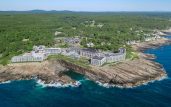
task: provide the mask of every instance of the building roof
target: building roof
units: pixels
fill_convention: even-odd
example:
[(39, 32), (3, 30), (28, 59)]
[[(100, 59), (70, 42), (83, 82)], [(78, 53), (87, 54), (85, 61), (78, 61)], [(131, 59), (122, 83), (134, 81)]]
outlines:
[(90, 48), (84, 48), (86, 49), (81, 49), (82, 51), (86, 51), (95, 53), (99, 52), (97, 50)]
[(91, 59), (94, 59), (101, 60), (105, 58), (106, 57), (100, 56), (95, 56)]
[(33, 50), (37, 51), (41, 51), (45, 49), (45, 46), (44, 45), (41, 45), (37, 46), (33, 46)]
[(105, 52), (104, 55), (108, 57), (111, 56), (112, 56), (116, 53), (109, 52)]
[(45, 48), (45, 50), (61, 50), (61, 48)]
[(108, 57), (121, 55), (125, 52), (121, 53), (123, 52), (121, 52), (119, 53), (107, 53), (103, 54), (106, 56), (104, 57)]

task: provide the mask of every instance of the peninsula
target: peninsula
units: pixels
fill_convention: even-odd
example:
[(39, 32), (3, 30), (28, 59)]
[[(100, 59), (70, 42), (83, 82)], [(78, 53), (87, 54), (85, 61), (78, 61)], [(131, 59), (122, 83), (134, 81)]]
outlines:
[[(167, 75), (161, 64), (152, 61), (149, 59), (155, 58), (151, 55), (143, 54), (143, 50), (150, 48), (154, 48), (166, 44), (170, 43), (170, 40), (164, 37), (165, 33), (170, 32), (170, 30), (159, 30), (170, 27), (165, 23), (169, 20), (164, 19), (160, 20), (165, 26), (161, 28), (155, 29), (156, 28), (155, 24), (153, 28), (147, 29), (146, 27), (154, 25), (152, 23), (151, 25), (147, 24), (141, 27), (136, 28), (135, 26), (120, 29), (118, 26), (113, 33), (111, 26), (115, 26), (116, 25), (111, 25), (107, 22), (99, 21), (95, 21), (99, 19), (93, 15), (94, 20), (82, 20), (78, 22), (74, 21), (73, 23), (69, 24), (70, 28), (70, 32), (63, 27), (59, 27), (53, 31), (53, 37), (49, 36), (40, 36), (31, 37), (29, 36), (21, 37), (18, 44), (14, 42), (11, 43), (19, 47), (17, 48), (11, 48), (14, 47), (10, 44), (8, 45), (12, 47), (2, 49), (0, 60), (1, 65), (0, 68), (0, 82), (3, 82), (11, 80), (34, 79), (42, 80), (45, 84), (55, 84), (59, 83), (63, 85), (66, 84), (77, 84), (76, 80), (74, 80), (68, 75), (66, 75), (66, 72), (70, 72), (70, 70), (77, 73), (82, 74), (89, 79), (96, 82), (111, 86), (125, 87), (125, 88), (138, 86), (149, 82), (155, 80), (159, 80), (167, 76)], [(70, 16), (68, 19), (67, 16), (63, 19), (67, 20), (75, 20), (76, 17)], [(131, 23), (127, 22), (129, 27), (136, 23), (134, 21)], [(73, 24), (74, 22), (79, 24), (80, 28)], [(126, 16), (131, 20), (132, 20), (132, 17)], [(59, 20), (65, 16), (60, 16)], [(141, 18), (137, 17), (137, 20), (141, 20)], [(149, 22), (154, 18), (147, 20)], [(107, 21), (111, 21), (114, 19), (110, 19)], [(40, 29), (36, 31), (38, 33)], [(14, 41), (12, 39), (8, 41)], [(164, 27), (167, 25), (169, 27)], [(30, 30), (27, 32), (31, 32)], [(46, 31), (49, 32), (50, 30)]]
[[(10, 80), (27, 79), (31, 79), (36, 78), (42, 80), (46, 84), (53, 84), (57, 83), (64, 84), (76, 84), (76, 81), (71, 79), (69, 76), (65, 75), (65, 71), (67, 73), (69, 68), (75, 72), (85, 75), (88, 78), (94, 81), (113, 86), (113, 85), (121, 87), (132, 87), (140, 85), (149, 82), (153, 80), (159, 80), (167, 76), (166, 72), (163, 70), (162, 65), (149, 60), (147, 60), (151, 58), (149, 56), (139, 51), (142, 50), (153, 47), (160, 46), (164, 44), (171, 43), (167, 38), (162, 37), (154, 40), (143, 42), (139, 42), (132, 45), (132, 46), (136, 51), (138, 55), (138, 59), (129, 60), (131, 59), (125, 59), (126, 55), (126, 50), (123, 48), (118, 51), (120, 53), (97, 52), (96, 50), (88, 49), (80, 49), (72, 47), (66, 48), (47, 48), (44, 46), (34, 46), (33, 48), (34, 50), (21, 56), (15, 56), (11, 59), (12, 63), (4, 67), (1, 67), (0, 74), (1, 79), (0, 80), (2, 82)], [(90, 64), (88, 62), (90, 58)]]

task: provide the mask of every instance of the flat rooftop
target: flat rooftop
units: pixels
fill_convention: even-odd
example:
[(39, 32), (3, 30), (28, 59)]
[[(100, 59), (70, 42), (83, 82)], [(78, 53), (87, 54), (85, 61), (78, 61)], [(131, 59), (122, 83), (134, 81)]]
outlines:
[(85, 48), (87, 49), (81, 49), (82, 51), (86, 51), (95, 53), (99, 52), (97, 50), (89, 48)]
[(94, 56), (92, 59), (102, 60), (104, 57), (102, 56)]

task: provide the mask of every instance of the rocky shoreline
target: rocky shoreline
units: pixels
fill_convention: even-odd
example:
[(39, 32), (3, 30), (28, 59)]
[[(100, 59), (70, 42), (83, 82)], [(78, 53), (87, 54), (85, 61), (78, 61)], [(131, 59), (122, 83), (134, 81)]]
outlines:
[(0, 82), (3, 82), (13, 80), (22, 80), (35, 79), (40, 80), (46, 84), (55, 83), (59, 83), (63, 85), (65, 84), (72, 83), (73, 83), (74, 85), (75, 81), (71, 79), (71, 78), (66, 75), (61, 74), (65, 71), (67, 71), (67, 69), (62, 66), (56, 61), (48, 60), (50, 61), (46, 61), (39, 63), (40, 62), (30, 63), (20, 63), (10, 64), (6, 66), (2, 67), (0, 67)]
[(167, 75), (162, 66), (162, 65), (159, 64), (152, 61), (140, 58), (132, 61), (125, 61), (118, 64), (104, 66), (102, 67), (93, 67), (92, 69), (88, 69), (80, 67), (71, 63), (64, 61), (60, 61), (61, 64), (67, 68), (75, 70), (75, 72), (80, 73), (84, 75), (90, 79), (90, 80), (97, 81), (103, 84), (114, 85), (125, 88), (138, 86), (153, 80), (160, 80), (160, 78), (163, 78), (167, 76)]
[(70, 77), (64, 74), (69, 71), (67, 69), (71, 69), (78, 73), (85, 75), (89, 79), (102, 84), (107, 84), (113, 86), (124, 87), (126, 88), (138, 86), (155, 80), (159, 80), (162, 78), (167, 77), (167, 75), (165, 71), (162, 66), (158, 63), (154, 62), (148, 59), (153, 59), (156, 57), (155, 56), (148, 54), (141, 53), (146, 49), (151, 48), (155, 48), (166, 44), (170, 44), (171, 42), (170, 40), (165, 38), (160, 38), (162, 39), (157, 39), (156, 41), (144, 42), (136, 44), (132, 46), (135, 50), (139, 52), (140, 59), (130, 60), (128, 60), (115, 64), (106, 65), (102, 67), (95, 67), (93, 66), (89, 68), (80, 67), (80, 66), (72, 64), (72, 63), (62, 60), (55, 60), (55, 59), (42, 62), (28, 63), (20, 63), (10, 64), (6, 66), (0, 66), (0, 82), (3, 82), (11, 80), (19, 80), (32, 79), (36, 78), (38, 80), (42, 80), (44, 84), (48, 84), (59, 83), (62, 85), (69, 84), (76, 84), (77, 82)]
[(137, 43), (133, 45), (132, 44), (133, 49), (137, 51), (142, 52), (145, 50), (152, 48), (156, 48), (161, 46), (164, 45), (170, 45), (171, 44), (171, 40), (163, 37), (154, 41), (145, 42)]
[(26, 63), (18, 64), (12, 64), (1, 68), (0, 73), (0, 82), (3, 82), (11, 80), (19, 80), (32, 79), (37, 78), (35, 79), (40, 80), (45, 84), (53, 84), (60, 83), (61, 85), (70, 84), (76, 84), (76, 81), (72, 80), (69, 76), (65, 75), (64, 76), (64, 72), (67, 72), (68, 69), (71, 69), (78, 73), (85, 75), (88, 78), (96, 82), (97, 81), (103, 84), (113, 85), (126, 88), (138, 86), (153, 80), (160, 80), (160, 78), (163, 78), (167, 76), (167, 75), (162, 66), (159, 64), (152, 61), (141, 58), (131, 61), (130, 60), (122, 62), (118, 64), (111, 65), (107, 65), (102, 67), (94, 67), (90, 69), (84, 68), (66, 61), (61, 60), (55, 61), (57, 60), (51, 60), (40, 63), (34, 63), (30, 64)]

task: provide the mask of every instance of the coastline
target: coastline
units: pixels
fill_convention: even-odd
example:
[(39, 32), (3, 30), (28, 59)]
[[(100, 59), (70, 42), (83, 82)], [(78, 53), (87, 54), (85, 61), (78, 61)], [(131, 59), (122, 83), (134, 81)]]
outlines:
[(65, 84), (74, 84), (77, 82), (73, 80), (68, 76), (66, 75), (62, 75), (61, 72), (67, 71), (67, 69), (63, 67), (56, 61), (44, 61), (44, 62), (26, 63), (20, 63), (10, 64), (6, 66), (0, 68), (0, 83), (12, 80), (26, 80), (33, 79), (40, 80), (43, 82), (41, 83), (47, 84), (56, 83), (61, 84), (61, 86)]
[(164, 37), (163, 37), (159, 39), (157, 39), (154, 41), (145, 42), (137, 43), (133, 45), (132, 44), (133, 49), (139, 52), (143, 52), (145, 50), (152, 48), (156, 48), (164, 45), (168, 45), (171, 44), (171, 40)]
[[(80, 67), (71, 63), (69, 63), (64, 61), (60, 62), (66, 67), (70, 69), (74, 69), (75, 71), (76, 72), (84, 75), (90, 79), (90, 80), (97, 81), (102, 84), (107, 84), (110, 86), (114, 86), (126, 88), (134, 87), (139, 86), (146, 83), (151, 82), (149, 81), (159, 80), (162, 78), (166, 77), (167, 75), (165, 71), (161, 65), (155, 62), (140, 58), (142, 59), (139, 59), (131, 61), (126, 61), (115, 65), (102, 67), (97, 67), (92, 69), (88, 69)], [(136, 67), (135, 65), (136, 63)]]
[(156, 58), (152, 55), (143, 53), (144, 50), (151, 48), (156, 48), (161, 46), (164, 45), (170, 44), (171, 42), (169, 39), (163, 37), (154, 41), (153, 41), (138, 43), (132, 46), (134, 50), (135, 50), (140, 53), (139, 54), (140, 58), (139, 59), (124, 61), (118, 64), (115, 64), (111, 66), (98, 67), (94, 67), (93, 69), (82, 68), (76, 65), (66, 62), (54, 60), (49, 60), (39, 63), (22, 63), (10, 64), (6, 66), (0, 66), (0, 81), (1, 83), (5, 83), (6, 81), (15, 80), (20, 80), (31, 79), (36, 78), (38, 82), (40, 85), (57, 87), (77, 86), (81, 84), (79, 82), (72, 79), (68, 76), (63, 74), (69, 70), (67, 69), (72, 69), (76, 72), (84, 75), (91, 80), (95, 81), (96, 83), (98, 80), (98, 84), (101, 84), (101, 86), (105, 86), (114, 87), (112, 86), (123, 88), (129, 88), (139, 86), (156, 80), (160, 80), (167, 77), (167, 75), (165, 71), (162, 66), (158, 63), (148, 60)]

